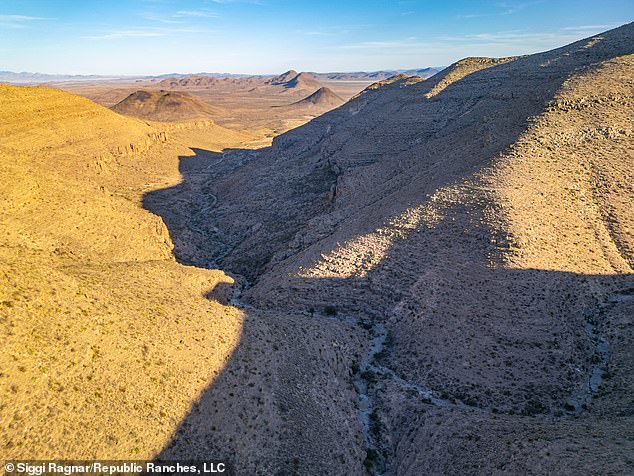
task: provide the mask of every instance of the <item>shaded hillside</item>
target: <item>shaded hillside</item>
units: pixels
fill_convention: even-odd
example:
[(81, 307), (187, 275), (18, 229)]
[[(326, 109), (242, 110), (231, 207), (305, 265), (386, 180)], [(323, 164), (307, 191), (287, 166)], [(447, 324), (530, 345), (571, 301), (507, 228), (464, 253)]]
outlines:
[[(251, 309), (302, 313), (322, 322), (354, 322), (371, 333), (371, 350), (350, 364), (366, 451), (365, 466), (374, 474), (626, 474), (630, 471), (634, 437), (631, 404), (634, 335), (628, 323), (633, 312), (632, 233), (634, 191), (631, 178), (634, 144), (634, 25), (628, 25), (556, 50), (520, 58), (462, 60), (428, 80), (398, 76), (372, 86), (341, 107), (275, 139), (272, 147), (241, 159), (240, 165), (208, 178), (204, 188), (185, 175), (184, 185), (148, 194), (144, 205), (165, 217), (171, 232), (181, 213), (176, 201), (197, 186), (186, 207), (200, 207), (214, 197), (212, 210), (187, 214), (187, 236), (172, 232), (177, 258), (203, 266), (212, 264), (247, 278), (250, 284), (241, 297)], [(190, 441), (220, 442), (225, 436), (209, 430), (237, 401), (224, 404), (225, 388), (211, 386), (201, 401), (201, 412), (190, 414), (163, 454), (202, 458), (206, 449)], [(246, 338), (240, 350), (254, 353), (261, 347), (257, 340)], [(254, 443), (243, 455), (259, 452)], [(307, 441), (296, 435), (298, 448)], [(281, 468), (293, 472), (289, 460)], [(343, 448), (355, 441), (342, 439)], [(299, 462), (311, 460), (309, 451)]]
[(121, 114), (162, 122), (179, 121), (217, 117), (221, 113), (221, 109), (205, 103), (186, 92), (168, 91), (154, 91), (138, 90), (117, 104), (111, 107), (112, 110)]
[(308, 73), (303, 72), (298, 74), (284, 83), (282, 84), (286, 89), (301, 90), (305, 89), (310, 90), (318, 89), (322, 86), (315, 77)]
[(290, 70), (282, 74), (266, 81), (265, 84), (275, 86), (282, 86), (285, 90), (289, 90), (293, 92), (303, 90), (311, 90), (315, 91), (323, 86), (318, 81), (311, 73), (303, 72), (298, 73), (294, 70)]
[(296, 77), (299, 74), (294, 70), (290, 70), (269, 80), (268, 81), (269, 84), (276, 85), (283, 85), (287, 83)]
[(162, 80), (158, 83), (161, 87), (168, 88), (190, 88), (211, 87), (215, 85), (219, 82), (219, 79), (209, 76), (203, 76), (189, 75), (179, 78), (169, 78)]

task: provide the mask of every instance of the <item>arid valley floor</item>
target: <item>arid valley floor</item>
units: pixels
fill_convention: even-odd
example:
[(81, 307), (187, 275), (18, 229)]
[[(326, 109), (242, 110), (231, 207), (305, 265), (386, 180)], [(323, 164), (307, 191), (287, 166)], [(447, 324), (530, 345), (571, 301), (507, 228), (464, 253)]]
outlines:
[(551, 51), (509, 59), (466, 58), (427, 78), (402, 74), (381, 81), (324, 78), (292, 71), (274, 77), (188, 76), (162, 79), (68, 82), (32, 87), (0, 84), (0, 459), (226, 459), (244, 475), (634, 475), (634, 23)]

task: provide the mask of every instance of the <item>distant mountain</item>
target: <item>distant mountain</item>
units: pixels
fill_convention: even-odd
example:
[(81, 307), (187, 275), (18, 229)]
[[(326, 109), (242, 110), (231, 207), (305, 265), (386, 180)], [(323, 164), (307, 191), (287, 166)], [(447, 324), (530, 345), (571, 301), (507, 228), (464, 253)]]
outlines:
[(175, 80), (182, 78), (198, 77), (215, 78), (254, 78), (259, 77), (244, 74), (222, 73), (170, 73), (158, 75), (73, 75), (24, 72), (0, 71), (0, 83), (19, 84), (37, 84), (54, 82), (75, 81), (120, 80), (153, 80), (155, 81), (168, 79)]
[(38, 83), (60, 81), (71, 81), (95, 80), (118, 79), (123, 77), (121, 76), (82, 75), (47, 74), (40, 73), (22, 72), (0, 71), (0, 82), (7, 83)]
[(218, 82), (217, 78), (211, 76), (199, 75), (194, 75), (190, 76), (183, 76), (179, 78), (175, 77), (171, 77), (163, 80), (158, 84), (162, 87), (170, 88), (185, 87), (209, 87), (214, 85)]
[(285, 83), (284, 87), (288, 89), (318, 89), (322, 87), (321, 83), (310, 73), (303, 72), (298, 74), (290, 80)]
[(427, 68), (403, 70), (384, 70), (368, 72), (361, 71), (357, 72), (341, 72), (319, 73), (310, 73), (320, 80), (365, 80), (380, 81), (389, 78), (398, 74), (405, 74), (409, 76), (419, 76), (426, 79), (434, 75), (444, 69), (443, 67), (427, 67)]
[(159, 87), (167, 89), (196, 89), (227, 86), (236, 87), (257, 88), (262, 87), (281, 86), (283, 91), (306, 91), (313, 92), (322, 87), (318, 80), (310, 73), (303, 72), (299, 73), (294, 70), (290, 70), (277, 76), (241, 76), (233, 75), (227, 76), (204, 74), (177, 76), (170, 76), (157, 83)]
[(406, 70), (399, 70), (398, 73), (403, 73), (409, 76), (418, 76), (426, 79), (436, 74), (445, 68), (441, 67), (435, 68), (433, 67), (428, 67), (426, 68)]
[(111, 108), (114, 111), (125, 115), (139, 117), (150, 120), (166, 122), (188, 120), (200, 118), (210, 118), (218, 114), (221, 110), (201, 101), (187, 92), (167, 91), (158, 91), (138, 90)]
[(321, 73), (312, 73), (317, 78), (323, 80), (372, 80), (377, 81), (386, 79), (397, 74), (395, 71), (377, 71), (375, 72), (343, 72)]
[(291, 106), (300, 108), (305, 107), (312, 108), (316, 108), (328, 110), (339, 106), (346, 101), (329, 88), (325, 87), (321, 87), (320, 89), (303, 99), (292, 104)]
[(276, 85), (280, 85), (285, 84), (292, 80), (298, 76), (298, 73), (294, 70), (290, 70), (280, 75), (274, 77), (268, 81), (269, 84)]
[(259, 76), (255, 75), (242, 74), (230, 73), (217, 73), (200, 72), (196, 73), (170, 73), (152, 76), (143, 76), (147, 79), (164, 80), (166, 79), (171, 80), (175, 80), (183, 78), (215, 78), (219, 79), (230, 78), (255, 78)]
[(299, 83), (304, 82), (304, 88), (318, 88), (322, 85), (313, 82), (321, 80), (351, 80), (378, 81), (386, 79), (400, 73), (428, 78), (432, 76), (443, 69), (442, 67), (429, 67), (420, 69), (398, 70), (385, 70), (366, 72), (335, 72), (321, 73), (307, 72), (299, 73), (292, 69), (278, 76), (268, 75), (253, 75), (229, 73), (170, 73), (158, 75), (73, 75), (24, 72), (0, 71), (0, 83), (21, 84), (35, 84), (70, 81), (129, 80), (139, 80), (158, 81), (162, 87), (202, 87), (214, 85), (214, 79), (248, 79), (252, 81), (264, 81), (268, 84), (275, 85), (281, 85), (289, 83), (297, 78), (297, 82), (288, 86), (295, 87)]

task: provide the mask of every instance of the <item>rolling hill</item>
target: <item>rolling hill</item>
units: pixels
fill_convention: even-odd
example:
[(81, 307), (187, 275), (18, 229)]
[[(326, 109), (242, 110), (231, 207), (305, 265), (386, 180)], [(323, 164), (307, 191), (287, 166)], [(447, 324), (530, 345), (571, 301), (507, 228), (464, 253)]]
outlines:
[(322, 87), (319, 81), (315, 77), (310, 74), (305, 72), (301, 72), (285, 82), (283, 84), (284, 87), (289, 90), (316, 90)]
[(212, 87), (218, 83), (219, 79), (211, 76), (191, 75), (187, 75), (183, 77), (174, 77), (163, 79), (157, 84), (163, 88), (175, 89), (176, 88), (201, 88)]
[(265, 85), (278, 86), (282, 86), (286, 90), (290, 92), (296, 92), (306, 90), (310, 90), (315, 91), (322, 87), (316, 77), (310, 73), (304, 72), (297, 73), (294, 69), (265, 81)]
[(117, 104), (111, 107), (112, 110), (121, 114), (162, 122), (183, 121), (198, 119), (208, 119), (220, 115), (222, 110), (206, 103), (186, 92), (174, 91), (153, 91), (141, 90), (133, 93)]
[(308, 96), (300, 100), (295, 102), (288, 106), (289, 107), (297, 109), (302, 109), (325, 112), (334, 108), (338, 107), (346, 101), (327, 87), (322, 87)]

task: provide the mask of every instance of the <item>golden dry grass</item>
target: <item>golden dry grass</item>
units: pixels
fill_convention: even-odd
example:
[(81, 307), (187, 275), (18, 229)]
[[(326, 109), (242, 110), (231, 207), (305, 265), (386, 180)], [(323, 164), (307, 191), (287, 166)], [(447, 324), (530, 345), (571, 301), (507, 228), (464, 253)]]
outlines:
[(0, 333), (3, 349), (0, 359), (0, 450), (4, 458), (149, 458), (161, 449), (198, 396), (222, 369), (241, 335), (242, 315), (237, 309), (218, 304), (203, 297), (219, 283), (232, 281), (225, 273), (182, 266), (173, 260), (171, 240), (162, 220), (138, 206), (147, 189), (179, 181), (178, 156), (190, 153), (187, 145), (196, 137), (201, 146), (218, 150), (225, 146), (235, 146), (252, 137), (209, 124), (163, 127), (119, 115), (83, 98), (49, 88), (0, 87), (0, 223)]

